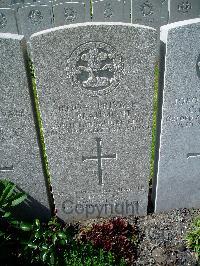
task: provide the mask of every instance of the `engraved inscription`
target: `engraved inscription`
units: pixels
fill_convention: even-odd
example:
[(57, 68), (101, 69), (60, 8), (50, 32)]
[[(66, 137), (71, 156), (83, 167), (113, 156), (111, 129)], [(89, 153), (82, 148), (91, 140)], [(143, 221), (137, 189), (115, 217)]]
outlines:
[(41, 11), (37, 10), (31, 10), (29, 13), (28, 17), (31, 23), (35, 25), (36, 25), (40, 24), (43, 19), (43, 17)]
[(13, 165), (9, 166), (0, 167), (0, 172), (7, 172), (15, 170), (14, 169)]
[[(81, 103), (69, 103), (65, 105), (58, 106), (55, 111), (60, 118), (59, 123), (60, 127), (65, 129), (69, 134), (76, 133), (105, 133), (109, 133), (119, 131), (135, 131), (145, 129), (147, 130), (150, 126), (151, 120), (148, 115), (141, 112), (140, 108), (140, 104), (136, 101), (129, 101), (129, 102), (113, 100), (114, 101), (103, 101), (98, 98), (93, 101), (91, 106)], [(50, 134), (56, 134), (52, 128)]]
[(92, 217), (94, 215), (98, 217), (108, 216), (115, 215), (124, 215), (122, 216), (132, 215), (137, 216), (139, 213), (139, 203), (138, 201), (134, 201), (124, 200), (123, 196), (121, 200), (119, 199), (115, 201), (113, 199), (112, 201), (106, 198), (101, 202), (96, 203), (88, 201), (89, 200), (82, 201), (84, 200), (78, 201), (74, 201), (72, 197), (71, 197), (67, 199), (62, 203), (62, 210), (65, 214), (70, 215), (68, 214), (77, 215), (82, 215), (86, 217), (87, 219)]
[(113, 12), (112, 8), (111, 3), (106, 3), (104, 9), (104, 17), (107, 18), (111, 18), (113, 14)]
[[(16, 122), (13, 122), (18, 120), (18, 119), (23, 117), (26, 116), (27, 112), (27, 110), (23, 109), (16, 109), (16, 107), (12, 107), (14, 108), (12, 109), (7, 110), (4, 106), (0, 107), (0, 124), (2, 124), (2, 121), (5, 120), (9, 123), (11, 122), (12, 124)], [(21, 126), (23, 125), (19, 125), (19, 127), (15, 126), (9, 127), (0, 127), (0, 142), (2, 143), (7, 142), (11, 143), (15, 138), (16, 141), (16, 138), (20, 138)]]
[(200, 54), (197, 60), (196, 69), (198, 77), (200, 78)]
[(101, 138), (96, 138), (97, 146), (97, 156), (82, 156), (82, 160), (83, 162), (87, 160), (97, 160), (98, 164), (98, 171), (99, 185), (102, 185), (103, 183), (102, 166), (102, 159), (116, 159), (116, 154), (106, 154), (102, 155), (102, 148), (101, 144), (102, 140)]
[(188, 13), (192, 8), (192, 4), (188, 1), (182, 1), (182, 2), (178, 4), (178, 12), (183, 13)]
[(199, 157), (200, 155), (200, 153), (188, 153), (187, 155), (187, 159), (195, 157)]
[(74, 86), (78, 86), (82, 88), (84, 92), (88, 92), (91, 94), (89, 95), (98, 96), (106, 93), (105, 92), (113, 89), (117, 87), (122, 79), (123, 71), (123, 60), (121, 56), (117, 52), (115, 48), (110, 45), (106, 43), (100, 42), (90, 42), (81, 45), (76, 48), (72, 53), (70, 57), (67, 61), (67, 69), (66, 67), (68, 77), (71, 78)]
[(142, 13), (143, 16), (149, 16), (153, 14), (154, 13), (153, 10), (153, 6), (151, 2), (147, 0), (147, 1), (143, 3), (140, 7), (140, 9)]
[(7, 24), (7, 19), (5, 15), (5, 13), (4, 15), (1, 11), (0, 14), (0, 28), (5, 28)]
[(200, 124), (200, 96), (198, 93), (197, 95), (189, 97), (183, 98), (177, 98), (174, 103), (173, 105), (175, 114), (177, 115), (168, 114), (165, 119), (166, 119), (166, 122), (171, 124), (175, 127), (182, 128), (186, 128), (195, 127), (199, 128)]
[(77, 13), (74, 8), (70, 7), (64, 9), (65, 17), (66, 22), (71, 22), (75, 21), (75, 20), (77, 17)]
[[(89, 216), (93, 214), (101, 216), (105, 214), (108, 215), (116, 214), (117, 213), (125, 216), (129, 214), (138, 215), (138, 211), (140, 206), (139, 203), (135, 197), (136, 191), (129, 187), (130, 188), (117, 187), (112, 189), (101, 186), (95, 188), (95, 190), (87, 190), (83, 189), (75, 192), (67, 197), (62, 204), (62, 210), (67, 214), (73, 214), (73, 212), (84, 215), (88, 218)], [(140, 188), (137, 189), (141, 192)]]
[(5, 117), (9, 119), (15, 117), (19, 117), (19, 118), (24, 116), (26, 114), (26, 110), (24, 109), (15, 109), (15, 108), (14, 106), (12, 110), (5, 110), (5, 109), (0, 107), (0, 115), (1, 119), (3, 117)]

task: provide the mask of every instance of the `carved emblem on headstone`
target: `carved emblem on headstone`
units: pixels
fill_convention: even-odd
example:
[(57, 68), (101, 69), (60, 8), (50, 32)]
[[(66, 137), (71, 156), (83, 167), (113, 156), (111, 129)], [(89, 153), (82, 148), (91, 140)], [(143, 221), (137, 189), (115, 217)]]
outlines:
[(178, 12), (182, 13), (186, 13), (190, 11), (192, 8), (192, 6), (190, 2), (188, 1), (182, 1), (178, 6)]
[(104, 17), (107, 18), (111, 18), (113, 14), (113, 12), (112, 7), (110, 3), (106, 3), (105, 5), (104, 12)]
[(4, 28), (7, 24), (7, 19), (5, 15), (1, 12), (0, 13), (0, 28)]
[(113, 89), (118, 86), (122, 78), (123, 72), (123, 60), (121, 56), (117, 52), (115, 48), (110, 45), (106, 43), (100, 42), (88, 42), (77, 47), (72, 53), (68, 60), (67, 69), (69, 78), (72, 78), (72, 82), (74, 83), (74, 86), (79, 86), (85, 91), (92, 93), (92, 95), (97, 96), (106, 93), (106, 91)]
[(197, 60), (196, 68), (198, 77), (200, 78), (200, 54)]
[(31, 10), (29, 13), (28, 17), (31, 23), (36, 25), (41, 23), (41, 22), (43, 19), (43, 17), (40, 11), (38, 10)]
[(73, 22), (77, 17), (77, 12), (73, 9), (75, 8), (69, 7), (67, 8), (65, 8), (65, 20), (68, 22)]
[(149, 16), (153, 14), (153, 6), (151, 2), (147, 0), (147, 1), (144, 2), (140, 7), (141, 13), (142, 11), (143, 16)]

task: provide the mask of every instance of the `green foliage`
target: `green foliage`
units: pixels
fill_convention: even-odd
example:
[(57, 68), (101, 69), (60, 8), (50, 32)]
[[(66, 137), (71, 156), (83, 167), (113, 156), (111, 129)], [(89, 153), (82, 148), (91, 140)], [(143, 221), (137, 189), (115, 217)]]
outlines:
[[(24, 193), (18, 192), (16, 186), (12, 183), (5, 180), (0, 180), (0, 227), (1, 225), (0, 232), (0, 262), (1, 264), (4, 260), (8, 264), (8, 260), (12, 260), (16, 255), (17, 252), (18, 254), (18, 238), (19, 240), (18, 230), (22, 225), (23, 227), (23, 222), (17, 221), (14, 216), (13, 214), (13, 210), (14, 210), (16, 206), (20, 205), (27, 197)], [(8, 256), (9, 253), (9, 258)]]
[(11, 216), (14, 207), (22, 203), (27, 197), (23, 192), (17, 192), (16, 187), (14, 184), (5, 180), (1, 180), (0, 183), (0, 216), (3, 218), (10, 218), (10, 220), (14, 221), (12, 215)]
[[(104, 250), (100, 246), (95, 247), (92, 243), (92, 241), (88, 241), (85, 243), (81, 241), (78, 228), (70, 225), (65, 225), (60, 222), (54, 217), (47, 223), (42, 223), (37, 219), (32, 223), (15, 220), (13, 213), (14, 208), (26, 199), (26, 195), (16, 190), (16, 186), (10, 182), (6, 181), (0, 181), (0, 261), (0, 265), (18, 263), (18, 262), (25, 265), (35, 264), (40, 265), (84, 266), (113, 266), (117, 265), (121, 266), (125, 266), (126, 264), (125, 260), (116, 258), (110, 250)], [(128, 228), (127, 224), (120, 220), (115, 220), (115, 227), (121, 228), (125, 235)]]
[(200, 217), (197, 217), (193, 223), (192, 228), (192, 230), (187, 234), (186, 239), (188, 248), (192, 249), (195, 253), (196, 256), (199, 261), (200, 259)]
[(51, 182), (49, 181), (51, 180), (50, 175), (48, 163), (48, 159), (47, 157), (45, 144), (44, 137), (42, 120), (40, 112), (38, 95), (37, 92), (36, 80), (34, 68), (31, 59), (29, 59), (29, 68), (31, 76), (31, 81), (33, 93), (33, 100), (36, 116), (38, 124), (39, 133), (42, 152), (45, 168), (45, 172), (50, 186)]
[[(85, 265), (89, 266), (98, 265), (107, 265), (109, 266), (116, 265), (115, 260), (113, 256), (110, 252), (106, 252), (101, 249), (95, 249), (90, 243), (84, 244), (76, 239), (76, 231), (74, 227), (70, 226), (65, 226), (58, 222), (56, 218), (53, 218), (47, 225), (41, 224), (39, 220), (35, 220), (35, 222), (32, 228), (27, 228), (32, 230), (29, 240), (23, 243), (24, 247), (24, 253), (29, 259), (31, 263), (43, 263), (46, 265)], [(120, 265), (125, 265), (121, 260)], [(26, 230), (26, 227), (21, 229)]]
[(66, 254), (66, 257), (65, 264), (63, 265), (72, 266), (70, 265), (79, 266), (125, 266), (126, 263), (122, 258), (120, 262), (116, 262), (115, 258), (111, 252), (107, 252), (102, 249), (98, 249), (94, 248), (94, 246), (88, 243), (89, 244), (83, 244), (85, 245), (79, 243), (79, 245), (75, 247), (74, 247), (72, 251)]
[[(64, 265), (64, 250), (69, 249), (73, 241), (73, 236), (74, 236), (73, 232), (69, 227), (65, 227), (55, 219), (50, 220), (48, 224), (41, 224), (39, 220), (36, 219), (34, 223), (32, 228), (30, 237), (27, 242), (24, 243), (24, 250), (27, 255), (32, 263), (42, 262), (48, 265)], [(26, 231), (26, 228), (22, 229)]]
[(158, 87), (159, 73), (159, 69), (158, 65), (156, 65), (155, 70), (154, 91), (153, 108), (153, 117), (152, 134), (152, 138), (151, 155), (150, 173), (150, 182), (151, 184), (154, 173), (154, 166), (156, 142), (156, 133), (157, 121), (158, 103)]

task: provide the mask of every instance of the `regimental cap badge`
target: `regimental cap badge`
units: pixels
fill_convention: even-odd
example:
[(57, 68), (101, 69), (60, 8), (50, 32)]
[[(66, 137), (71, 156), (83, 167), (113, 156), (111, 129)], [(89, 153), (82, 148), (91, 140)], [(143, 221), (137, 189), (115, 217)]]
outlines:
[(192, 4), (188, 1), (183, 1), (179, 4), (178, 5), (178, 12), (183, 13), (188, 13), (192, 8)]
[(35, 25), (40, 24), (43, 19), (43, 17), (41, 11), (37, 10), (31, 10), (29, 13), (28, 17), (31, 23)]
[(65, 9), (65, 19), (67, 22), (71, 22), (75, 21), (75, 20), (77, 17), (77, 13), (74, 8), (70, 7), (66, 8)]
[(0, 27), (1, 29), (6, 27), (7, 23), (7, 19), (4, 13), (0, 12)]
[(106, 43), (100, 42), (88, 42), (77, 47), (72, 53), (68, 61), (66, 69), (68, 73), (68, 77), (72, 79), (74, 86), (78, 86), (85, 92), (87, 92), (94, 96), (98, 96), (107, 92), (119, 85), (123, 74), (123, 61), (122, 56), (118, 54), (115, 48), (110, 45)]
[(153, 6), (151, 2), (147, 0), (148, 1), (145, 1), (141, 6), (140, 4), (140, 9), (144, 17), (145, 16), (149, 16), (153, 14), (154, 13), (153, 10)]
[(111, 3), (106, 3), (104, 9), (104, 17), (107, 18), (111, 18), (113, 14), (113, 12), (112, 8)]

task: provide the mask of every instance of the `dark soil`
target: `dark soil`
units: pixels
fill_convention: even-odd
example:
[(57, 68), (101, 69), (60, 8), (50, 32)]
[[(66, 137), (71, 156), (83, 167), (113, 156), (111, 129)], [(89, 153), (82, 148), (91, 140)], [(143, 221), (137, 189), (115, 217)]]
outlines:
[(136, 264), (137, 266), (166, 265), (172, 266), (177, 265), (185, 265), (191, 266), (200, 265), (196, 260), (195, 254), (190, 251), (186, 246), (185, 238), (187, 231), (191, 229), (191, 224), (194, 219), (200, 215), (200, 209), (197, 210), (191, 209), (192, 210), (184, 209), (182, 210), (174, 210), (168, 213), (158, 214), (156, 215), (154, 214), (143, 217), (137, 219), (137, 224), (139, 236), (138, 257)]
[[(131, 217), (127, 217), (128, 222), (133, 225), (137, 227), (138, 238), (137, 259), (134, 266), (149, 266), (154, 265), (161, 266), (200, 266), (200, 261), (198, 263), (194, 253), (186, 247), (186, 233), (191, 229), (192, 223), (195, 218), (200, 217), (200, 209), (183, 209), (181, 210), (174, 210), (170, 212), (166, 213), (156, 214), (150, 214), (146, 216), (137, 218)], [(86, 227), (92, 223), (101, 223), (106, 220), (102, 218), (98, 219), (85, 221), (82, 225)]]

